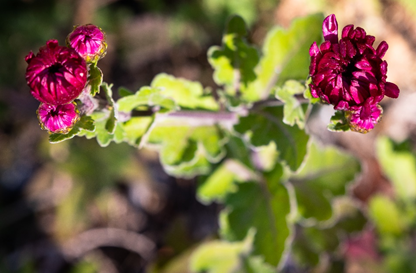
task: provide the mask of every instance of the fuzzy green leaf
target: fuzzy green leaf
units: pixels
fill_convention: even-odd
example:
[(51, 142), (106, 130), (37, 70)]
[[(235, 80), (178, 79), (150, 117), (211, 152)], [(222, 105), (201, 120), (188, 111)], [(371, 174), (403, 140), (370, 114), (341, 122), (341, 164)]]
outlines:
[(296, 171), (303, 161), (306, 154), (308, 141), (309, 137), (304, 130), (299, 129), (297, 126), (290, 126), (282, 122), (283, 118), (283, 109), (282, 105), (277, 107), (267, 107), (249, 114), (248, 116), (240, 118), (239, 123), (234, 128), (239, 134), (248, 134), (251, 144), (256, 147), (269, 145), (270, 142), (275, 142), (279, 154), (280, 161), (285, 161), (292, 171)]
[(176, 78), (170, 75), (169, 75), (163, 73), (156, 76), (152, 82), (151, 87), (159, 90), (160, 94), (165, 97), (169, 98), (176, 102), (181, 107), (193, 109), (197, 109), (218, 110), (218, 104), (210, 94), (204, 94), (204, 90), (202, 86), (199, 82), (195, 82), (180, 78)]
[(217, 84), (222, 85), (226, 85), (230, 89), (234, 89), (234, 93), (238, 89), (243, 93), (248, 84), (257, 78), (256, 74), (254, 70), (259, 61), (259, 55), (257, 49), (251, 46), (246, 42), (247, 30), (244, 20), (238, 16), (234, 16), (229, 20), (226, 33), (223, 38), (222, 47), (216, 46), (211, 47), (208, 52), (208, 59), (211, 65), (214, 69), (214, 79)]
[(91, 88), (90, 92), (92, 96), (95, 96), (100, 91), (100, 87), (103, 81), (103, 74), (100, 68), (95, 65), (91, 65), (90, 68), (89, 73), (88, 82), (91, 87)]
[(278, 265), (286, 247), (286, 243), (289, 238), (290, 230), (287, 220), (287, 216), (290, 212), (290, 203), (288, 191), (284, 185), (280, 183), (280, 178), (282, 174), (282, 168), (278, 165), (274, 171), (266, 175), (265, 180), (265, 184), (250, 182), (236, 184), (237, 190), (227, 196), (225, 201), (226, 209), (222, 211), (220, 218), (222, 236), (228, 240), (235, 241), (242, 240), (251, 228), (255, 228), (257, 232), (254, 239), (253, 250), (253, 255), (262, 255), (266, 262), (274, 266)]
[(349, 131), (350, 130), (350, 126), (346, 117), (344, 111), (336, 111), (330, 120), (330, 124), (327, 125), (328, 130), (335, 132)]
[(306, 159), (305, 164), (299, 173), (292, 175), (289, 179), (292, 183), (294, 187), (298, 204), (298, 210), (302, 217), (307, 218), (313, 218), (320, 221), (331, 219), (332, 214), (332, 198), (345, 194), (346, 186), (352, 181), (360, 170), (360, 166), (358, 161), (350, 155), (343, 153), (332, 147), (321, 148), (314, 144), (309, 148), (309, 153)]
[(82, 130), (93, 132), (95, 130), (95, 126), (94, 121), (91, 117), (87, 116), (82, 116), (79, 121), (75, 124), (71, 131), (66, 134), (61, 134), (55, 133), (57, 134), (51, 134), (49, 137), (49, 142), (52, 143), (58, 143), (72, 138), (80, 134)]
[[(149, 87), (145, 86), (147, 87), (143, 87), (133, 95), (127, 95), (123, 97), (117, 101), (119, 111), (125, 112), (129, 112), (137, 107), (142, 106), (158, 106), (162, 107), (167, 110), (175, 110), (177, 107), (174, 101), (170, 98), (162, 94), (161, 89)], [(122, 92), (126, 94), (126, 92)]]
[(232, 273), (241, 266), (241, 261), (240, 257), (243, 255), (247, 255), (251, 250), (254, 232), (248, 232), (247, 236), (241, 242), (237, 242), (214, 241), (203, 244), (196, 249), (192, 255), (190, 263), (190, 271), (197, 273), (205, 272), (208, 273)]
[(291, 80), (286, 81), (283, 87), (278, 87), (276, 90), (276, 97), (284, 103), (284, 115), (283, 122), (287, 124), (292, 126), (297, 124), (300, 129), (304, 129), (306, 112), (309, 104), (303, 104), (299, 102), (295, 95), (303, 94), (305, 89), (304, 85), (297, 81)]
[(183, 125), (174, 126), (168, 119), (165, 123), (158, 123), (152, 128), (146, 141), (146, 145), (156, 145), (160, 150), (160, 155), (161, 161), (165, 169), (168, 173), (183, 176), (193, 176), (197, 174), (206, 173), (210, 168), (210, 163), (218, 162), (224, 155), (223, 140), (217, 127), (213, 126), (204, 126), (194, 127)]

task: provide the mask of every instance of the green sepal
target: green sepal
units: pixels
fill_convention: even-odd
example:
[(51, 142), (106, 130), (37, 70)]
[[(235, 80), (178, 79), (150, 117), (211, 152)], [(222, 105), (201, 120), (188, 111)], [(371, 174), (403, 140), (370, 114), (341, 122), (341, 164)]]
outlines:
[(330, 120), (330, 124), (327, 125), (328, 130), (335, 132), (349, 131), (350, 130), (350, 126), (345, 114), (345, 111), (336, 111)]
[(100, 87), (103, 81), (103, 74), (100, 68), (95, 65), (97, 64), (91, 64), (89, 67), (89, 73), (88, 82), (91, 87), (91, 88), (90, 92), (91, 96), (95, 96), (96, 94), (100, 92)]

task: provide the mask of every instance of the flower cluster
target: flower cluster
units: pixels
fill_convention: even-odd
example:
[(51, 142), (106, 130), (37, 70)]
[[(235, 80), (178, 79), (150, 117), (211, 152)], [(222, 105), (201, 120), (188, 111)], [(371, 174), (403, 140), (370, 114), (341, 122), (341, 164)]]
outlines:
[(382, 114), (382, 109), (379, 103), (386, 96), (397, 99), (400, 91), (397, 85), (386, 81), (387, 75), (387, 62), (382, 60), (388, 48), (387, 42), (382, 41), (375, 50), (373, 46), (376, 37), (366, 34), (364, 29), (350, 25), (345, 26), (342, 31), (342, 37), (338, 41), (338, 24), (334, 14), (325, 18), (323, 25), (324, 42), (319, 46), (314, 42), (310, 48), (311, 61), (309, 74), (312, 80), (309, 86), (313, 97), (320, 98), (322, 102), (334, 105), (335, 110), (344, 111), (350, 129), (357, 132), (366, 133), (373, 129), (380, 119)]
[(30, 88), (32, 96), (39, 101), (40, 105), (37, 112), (39, 122), (42, 128), (52, 133), (68, 133), (79, 119), (79, 114), (74, 101), (81, 94), (88, 83), (88, 63), (95, 63), (105, 55), (107, 45), (105, 41), (105, 33), (101, 31), (98, 27), (92, 25), (76, 26), (74, 30), (68, 37), (67, 40), (68, 47), (60, 46), (57, 40), (48, 40), (45, 46), (41, 47), (36, 55), (32, 51), (27, 55), (25, 59), (28, 64), (26, 72), (26, 81)]

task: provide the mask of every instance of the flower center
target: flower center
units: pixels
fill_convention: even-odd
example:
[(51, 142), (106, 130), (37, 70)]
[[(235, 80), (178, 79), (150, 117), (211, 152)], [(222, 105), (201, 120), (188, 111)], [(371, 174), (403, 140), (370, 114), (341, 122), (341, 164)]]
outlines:
[(350, 79), (353, 77), (353, 74), (351, 74), (357, 70), (356, 66), (355, 68), (355, 64), (354, 60), (350, 60), (343, 68), (342, 74), (343, 78)]
[(48, 72), (51, 74), (54, 74), (60, 71), (60, 69), (64, 66), (60, 65), (62, 64), (56, 63), (52, 65), (48, 68)]

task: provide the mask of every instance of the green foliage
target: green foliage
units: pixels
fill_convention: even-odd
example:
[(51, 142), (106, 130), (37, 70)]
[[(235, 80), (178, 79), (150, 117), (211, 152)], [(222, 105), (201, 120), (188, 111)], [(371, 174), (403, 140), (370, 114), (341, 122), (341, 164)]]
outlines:
[(276, 266), (279, 262), (285, 250), (285, 247), (290, 234), (289, 224), (287, 222), (287, 216), (290, 212), (290, 201), (288, 192), (285, 186), (280, 183), (280, 178), (283, 172), (281, 166), (277, 165), (276, 169), (273, 172), (266, 174), (264, 181), (243, 183), (237, 184), (237, 190), (226, 197), (225, 204), (228, 207), (222, 212), (221, 219), (221, 235), (228, 240), (235, 241), (242, 240), (250, 229), (254, 227), (257, 231), (253, 243), (253, 254), (263, 256), (266, 262)]
[(281, 87), (276, 87), (276, 98), (284, 103), (284, 116), (283, 121), (284, 123), (292, 126), (297, 124), (300, 129), (304, 129), (306, 118), (306, 111), (309, 105), (300, 103), (298, 99), (294, 95), (302, 95), (305, 91), (305, 86), (297, 81), (293, 80), (289, 80)]
[(92, 132), (95, 130), (94, 120), (91, 117), (87, 116), (82, 116), (80, 119), (71, 130), (71, 131), (66, 134), (51, 134), (49, 137), (49, 142), (52, 143), (58, 143), (72, 138), (80, 133), (81, 131)]
[(416, 197), (416, 159), (414, 155), (408, 151), (395, 151), (393, 142), (385, 137), (380, 137), (377, 141), (376, 145), (377, 155), (383, 170), (393, 184), (393, 186), (398, 198), (407, 201), (413, 201)]
[(269, 31), (265, 39), (262, 51), (263, 55), (257, 68), (256, 67), (257, 80), (250, 85), (247, 92), (254, 99), (258, 99), (262, 97), (267, 97), (275, 85), (279, 86), (288, 80), (306, 80), (309, 73), (309, 47), (315, 41), (319, 42), (322, 38), (321, 30), (322, 28), (323, 14), (316, 14), (294, 20), (290, 28), (286, 30), (278, 26)]
[(95, 65), (97, 64), (91, 64), (90, 66), (89, 73), (88, 82), (91, 87), (90, 95), (95, 96), (98, 92), (99, 94), (101, 84), (103, 83), (103, 74), (100, 68)]
[(165, 111), (174, 110), (178, 108), (174, 100), (162, 94), (161, 89), (144, 86), (134, 94), (128, 95), (127, 94), (126, 89), (120, 89), (124, 91), (118, 90), (126, 95), (117, 101), (119, 111), (126, 112), (130, 112), (136, 108), (142, 106), (146, 106), (150, 107), (155, 106), (159, 106), (167, 110)]
[(384, 235), (399, 235), (403, 233), (405, 228), (403, 213), (393, 201), (386, 197), (381, 195), (377, 195), (371, 198), (369, 205), (369, 213), (371, 218), (375, 224), (379, 232)]
[(330, 120), (330, 124), (328, 124), (328, 130), (335, 132), (349, 131), (350, 127), (344, 111), (336, 111)]
[(259, 56), (257, 50), (246, 42), (247, 32), (246, 26), (244, 20), (238, 16), (233, 16), (229, 21), (227, 25), (227, 29), (222, 42), (223, 43), (222, 47), (216, 46), (211, 47), (208, 52), (208, 59), (214, 70), (214, 80), (219, 85), (226, 85), (228, 92), (232, 95), (236, 96), (241, 91), (244, 95), (244, 90), (247, 88), (248, 84), (256, 79), (256, 74), (254, 70), (259, 61)]
[(180, 176), (192, 176), (199, 174), (207, 173), (210, 169), (210, 163), (217, 163), (224, 155), (223, 141), (218, 127), (214, 126), (196, 126), (198, 127), (187, 126), (182, 123), (176, 125), (171, 120), (167, 120), (157, 123), (150, 131), (147, 139), (145, 143), (151, 145), (156, 145), (160, 151), (160, 159), (165, 169), (168, 173)]
[(174, 101), (180, 106), (184, 108), (195, 109), (218, 110), (218, 105), (212, 96), (205, 96), (203, 86), (198, 82), (194, 82), (180, 78), (176, 78), (172, 76), (163, 73), (156, 76), (152, 82), (151, 87), (160, 89), (160, 95), (170, 98)]
[(250, 231), (242, 241), (237, 242), (214, 241), (203, 244), (196, 249), (193, 254), (190, 263), (190, 268), (192, 272), (222, 273), (235, 272), (242, 266), (241, 256), (246, 255), (250, 252), (253, 239), (254, 232)]
[(357, 160), (351, 156), (341, 152), (333, 147), (328, 147), (320, 150), (316, 144), (312, 144), (309, 150), (309, 153), (302, 169), (296, 174), (292, 175), (289, 179), (294, 188), (298, 205), (299, 214), (306, 219), (314, 219), (320, 221), (331, 219), (332, 213), (332, 201), (334, 197), (344, 195), (346, 191), (346, 186), (353, 180), (361, 168)]
[(254, 111), (245, 117), (241, 117), (238, 124), (233, 128), (240, 134), (247, 134), (252, 145), (256, 147), (264, 146), (268, 145), (272, 140), (275, 144), (279, 152), (279, 158), (289, 166), (291, 170), (296, 171), (302, 163), (305, 155), (306, 155), (307, 145), (309, 137), (304, 130), (299, 129), (297, 126), (291, 126), (287, 125), (282, 121), (284, 117), (282, 105), (277, 107), (267, 107)]

